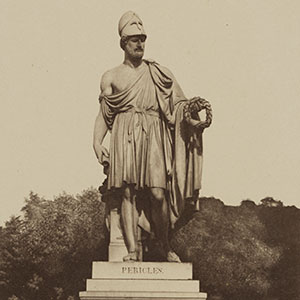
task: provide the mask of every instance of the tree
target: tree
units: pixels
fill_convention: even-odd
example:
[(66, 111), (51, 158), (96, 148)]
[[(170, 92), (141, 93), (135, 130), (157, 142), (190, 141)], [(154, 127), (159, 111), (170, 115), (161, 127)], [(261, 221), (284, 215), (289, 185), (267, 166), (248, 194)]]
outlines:
[(267, 207), (283, 207), (283, 205), (282, 201), (278, 200), (275, 200), (271, 197), (266, 197), (261, 200), (261, 205)]
[(195, 277), (201, 279), (201, 284), (204, 290), (211, 294), (217, 294), (221, 295), (226, 299), (260, 299), (267, 295), (272, 283), (269, 277), (269, 272), (273, 266), (277, 263), (280, 255), (280, 248), (270, 246), (265, 243), (266, 235), (266, 230), (264, 225), (259, 219), (254, 209), (245, 207), (226, 207), (220, 200), (212, 198), (201, 198), (200, 205), (200, 212), (195, 213), (193, 217), (186, 226), (177, 231), (172, 242), (173, 246), (186, 261), (192, 261), (194, 269)]
[(271, 270), (270, 275), (273, 283), (272, 294), (280, 299), (300, 299), (300, 210), (295, 207), (286, 207), (276, 206), (278, 207), (261, 206), (258, 211), (258, 215), (261, 221), (265, 226), (267, 233), (266, 243), (273, 247), (280, 247), (282, 250), (280, 258), (277, 264)]
[[(231, 300), (266, 299), (271, 300), (300, 299), (300, 210), (295, 207), (285, 207), (269, 196), (259, 206), (250, 200), (244, 200), (239, 207), (225, 206), (221, 200), (213, 198), (200, 198), (200, 211), (196, 212), (189, 207), (177, 224), (172, 236), (171, 245), (184, 261), (193, 261), (194, 278), (201, 280), (202, 289), (212, 295), (219, 295), (213, 299)], [(42, 299), (57, 300), (77, 300), (79, 290), (85, 290), (85, 280), (91, 277), (91, 262), (97, 260), (107, 260), (107, 231), (104, 225), (105, 208), (97, 190), (91, 188), (74, 197), (65, 193), (51, 200), (46, 200), (33, 193), (29, 195), (22, 210), (24, 216), (12, 217), (0, 230), (0, 300), (38, 300)]]
[(0, 262), (1, 270), (0, 274), (1, 292), (6, 298), (14, 296), (21, 300), (46, 299), (66, 299), (71, 296), (78, 300), (78, 289), (85, 290), (85, 279), (91, 276), (91, 261), (105, 259), (106, 251), (106, 230), (104, 224), (104, 206), (100, 199), (99, 193), (94, 189), (90, 189), (75, 197), (64, 193), (52, 201), (41, 198), (36, 194), (31, 192), (22, 210), (24, 215), (23, 220), (19, 217), (11, 219), (1, 233), (4, 240), (0, 252)]

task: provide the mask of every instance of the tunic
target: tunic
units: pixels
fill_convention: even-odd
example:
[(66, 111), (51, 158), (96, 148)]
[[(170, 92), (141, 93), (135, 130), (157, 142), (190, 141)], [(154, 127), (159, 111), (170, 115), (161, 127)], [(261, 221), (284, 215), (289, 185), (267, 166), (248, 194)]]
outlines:
[[(156, 86), (153, 80), (149, 67), (145, 67), (135, 82), (122, 92), (108, 96), (101, 96), (102, 111), (107, 124), (111, 130), (110, 149), (110, 167), (108, 179), (108, 188), (118, 188), (125, 184), (134, 184), (136, 189), (147, 187), (157, 187), (166, 189), (167, 179), (172, 161), (171, 140), (169, 131), (165, 123), (166, 117), (160, 108), (156, 93)], [(167, 114), (171, 115), (168, 110)]]
[[(154, 62), (145, 61), (148, 66), (142, 70), (137, 79), (125, 90), (112, 95), (100, 95), (100, 102), (103, 116), (108, 127), (111, 131), (108, 185), (108, 189), (122, 187), (124, 183), (134, 185), (137, 190), (147, 187), (158, 187), (168, 190), (172, 220), (177, 220), (184, 207), (185, 198), (192, 197), (194, 192), (200, 189), (201, 183), (202, 151), (202, 136), (186, 127), (183, 117), (183, 105), (187, 100), (179, 86), (170, 75), (166, 69)], [(171, 133), (172, 126), (173, 136)], [(183, 128), (185, 133), (183, 136)]]

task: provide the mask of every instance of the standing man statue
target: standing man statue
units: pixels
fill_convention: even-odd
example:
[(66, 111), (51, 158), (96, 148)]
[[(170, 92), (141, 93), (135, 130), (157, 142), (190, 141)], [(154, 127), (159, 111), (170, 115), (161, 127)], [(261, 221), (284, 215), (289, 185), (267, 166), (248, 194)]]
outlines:
[[(104, 73), (101, 80), (100, 109), (95, 122), (94, 133), (94, 149), (100, 164), (108, 163), (108, 190), (112, 191), (117, 190), (121, 196), (121, 216), (124, 238), (128, 253), (122, 260), (127, 261), (138, 261), (137, 248), (137, 230), (140, 214), (137, 209), (137, 201), (143, 202), (143, 198), (137, 196), (141, 191), (146, 192), (150, 199), (150, 219), (151, 227), (161, 244), (167, 261), (174, 262), (180, 262), (179, 258), (169, 245), (168, 233), (170, 224), (174, 223), (184, 208), (184, 204), (188, 199), (197, 200), (201, 182), (202, 152), (202, 128), (197, 114), (191, 111), (187, 100), (172, 73), (166, 68), (152, 61), (144, 60), (145, 41), (147, 37), (141, 20), (136, 13), (129, 11), (121, 17), (118, 28), (120, 37), (120, 45), (124, 52), (124, 60), (122, 64)], [(109, 152), (102, 144), (107, 131), (111, 131)], [(201, 110), (204, 105), (198, 104), (194, 101), (195, 111)], [(196, 125), (188, 121), (197, 121)]]

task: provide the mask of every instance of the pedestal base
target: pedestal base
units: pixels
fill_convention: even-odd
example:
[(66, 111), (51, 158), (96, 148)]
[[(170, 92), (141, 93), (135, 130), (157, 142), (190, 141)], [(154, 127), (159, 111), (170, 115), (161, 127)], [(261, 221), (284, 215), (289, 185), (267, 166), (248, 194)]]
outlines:
[(196, 280), (192, 280), (192, 263), (171, 263), (165, 262), (161, 263), (155, 262), (93, 262), (92, 279), (87, 279), (87, 290), (79, 295), (81, 300), (113, 299), (116, 300), (126, 299), (139, 300), (161, 299), (170, 300), (206, 300), (207, 294), (200, 292), (200, 282)]
[(80, 292), (80, 300), (98, 300), (102, 299), (123, 300), (161, 300), (159, 299), (166, 300), (206, 300), (207, 298), (206, 293), (184, 293), (176, 292), (178, 293), (162, 292)]

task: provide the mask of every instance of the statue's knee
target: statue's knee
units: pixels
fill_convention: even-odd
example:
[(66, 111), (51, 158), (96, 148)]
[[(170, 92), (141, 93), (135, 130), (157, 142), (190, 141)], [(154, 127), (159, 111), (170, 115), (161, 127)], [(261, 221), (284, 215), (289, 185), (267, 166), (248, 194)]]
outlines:
[(152, 188), (152, 190), (151, 191), (153, 200), (156, 202), (162, 203), (165, 199), (165, 191), (163, 189), (159, 188)]
[(123, 192), (123, 200), (131, 200), (132, 196), (132, 191), (130, 187), (128, 186), (126, 187), (124, 187)]

